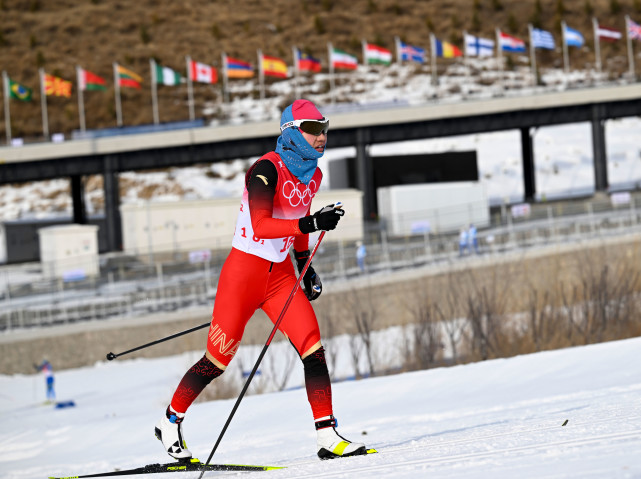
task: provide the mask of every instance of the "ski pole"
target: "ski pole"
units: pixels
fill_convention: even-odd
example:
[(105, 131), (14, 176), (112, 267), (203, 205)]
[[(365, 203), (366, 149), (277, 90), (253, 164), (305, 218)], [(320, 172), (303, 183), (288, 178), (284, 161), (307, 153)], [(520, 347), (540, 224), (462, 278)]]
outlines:
[[(209, 464), (223, 437), (228, 427), (258, 368), (289, 306), (295, 294), (300, 286), (300, 282), (303, 278), (326, 232), (322, 231), (319, 237), (292, 290), (277, 320), (274, 324), (273, 328), (253, 368), (240, 393), (224, 426), (223, 427), (215, 444), (204, 465)], [(341, 208), (342, 204), (338, 201), (334, 208)], [(203, 469), (198, 479), (202, 479), (205, 471)]]
[(208, 322), (203, 324), (181, 332), (171, 335), (161, 339), (150, 342), (126, 351), (116, 354), (110, 351), (106, 356), (107, 360), (111, 361), (116, 358), (144, 348), (181, 336), (206, 327), (210, 326), (210, 322)]

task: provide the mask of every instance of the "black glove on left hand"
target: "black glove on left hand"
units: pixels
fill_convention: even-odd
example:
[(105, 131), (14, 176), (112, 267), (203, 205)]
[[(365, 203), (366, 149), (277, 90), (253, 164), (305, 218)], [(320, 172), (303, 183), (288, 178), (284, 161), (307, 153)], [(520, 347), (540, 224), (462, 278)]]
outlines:
[[(319, 297), (322, 291), (322, 284), (319, 277), (314, 270), (310, 262), (310, 264), (303, 278), (304, 291), (309, 301), (311, 301)], [(310, 255), (309, 249), (304, 251), (294, 251), (294, 254), (296, 261), (299, 274), (303, 269)]]

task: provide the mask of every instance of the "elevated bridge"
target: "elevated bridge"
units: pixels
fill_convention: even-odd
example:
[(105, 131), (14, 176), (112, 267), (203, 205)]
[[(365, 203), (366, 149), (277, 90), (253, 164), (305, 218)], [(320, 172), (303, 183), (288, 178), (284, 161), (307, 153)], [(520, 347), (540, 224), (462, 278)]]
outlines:
[[(641, 83), (628, 85), (613, 86), (521, 96), (401, 107), (336, 114), (331, 116), (330, 147), (356, 147), (356, 185), (364, 194), (364, 214), (367, 219), (374, 211), (375, 195), (372, 169), (366, 146), (373, 144), (519, 129), (521, 134), (525, 198), (533, 201), (536, 191), (532, 128), (587, 121), (591, 123), (596, 191), (608, 191), (604, 122), (609, 119), (641, 115)], [(81, 176), (99, 174), (104, 175), (105, 212), (109, 250), (119, 250), (121, 243), (118, 188), (118, 172), (184, 166), (258, 156), (274, 148), (279, 131), (277, 119), (266, 122), (260, 122), (78, 140), (59, 143), (42, 143), (0, 148), (0, 185), (66, 177), (71, 179), (74, 219), (76, 223), (86, 223)]]

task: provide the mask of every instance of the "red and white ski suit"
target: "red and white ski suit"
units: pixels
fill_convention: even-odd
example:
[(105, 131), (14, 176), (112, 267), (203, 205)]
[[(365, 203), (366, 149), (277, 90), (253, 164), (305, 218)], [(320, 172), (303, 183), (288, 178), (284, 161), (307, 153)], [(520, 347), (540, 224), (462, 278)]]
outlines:
[[(298, 224), (298, 219), (309, 214), (312, 200), (319, 188), (322, 178), (321, 170), (317, 168), (309, 184), (303, 184), (289, 171), (276, 152), (270, 152), (257, 161), (248, 172), (230, 254), (224, 263), (219, 280), (207, 345), (208, 353), (224, 366), (228, 365), (238, 349), (246, 325), (256, 309), (261, 308), (275, 324), (297, 280), (292, 261), (288, 257), (292, 244), (297, 251), (309, 250), (309, 235), (301, 233)], [(285, 334), (301, 356), (320, 341), (320, 332), (314, 311), (303, 291), (299, 288), (279, 325), (279, 330)], [(277, 177), (274, 191), (274, 176), (257, 174), (267, 166), (271, 173), (274, 169), (263, 161), (270, 161), (276, 169)]]

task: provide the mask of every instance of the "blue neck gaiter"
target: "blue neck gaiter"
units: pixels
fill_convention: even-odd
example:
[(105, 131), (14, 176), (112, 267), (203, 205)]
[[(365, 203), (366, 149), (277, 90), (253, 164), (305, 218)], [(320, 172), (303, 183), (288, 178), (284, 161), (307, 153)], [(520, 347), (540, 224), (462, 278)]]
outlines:
[[(289, 127), (284, 130), (278, 138), (275, 150), (288, 168), (301, 182), (307, 185), (313, 176), (318, 164), (318, 159), (325, 153), (316, 151), (307, 141), (303, 136), (299, 129), (294, 127)], [(283, 113), (281, 120), (281, 125), (294, 119), (292, 113), (290, 104)]]

